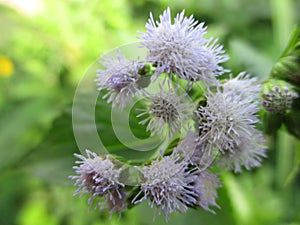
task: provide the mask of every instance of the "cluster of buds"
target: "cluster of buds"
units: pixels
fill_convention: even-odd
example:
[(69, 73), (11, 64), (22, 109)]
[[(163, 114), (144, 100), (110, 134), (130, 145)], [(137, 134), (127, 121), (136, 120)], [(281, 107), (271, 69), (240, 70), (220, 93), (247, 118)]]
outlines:
[(262, 95), (263, 101), (262, 99), (262, 104), (268, 112), (273, 113), (283, 113), (287, 111), (288, 110), (292, 109), (292, 105), (295, 99), (298, 98), (298, 95), (287, 82), (281, 81), (273, 81), (271, 80), (264, 85), (264, 90)]

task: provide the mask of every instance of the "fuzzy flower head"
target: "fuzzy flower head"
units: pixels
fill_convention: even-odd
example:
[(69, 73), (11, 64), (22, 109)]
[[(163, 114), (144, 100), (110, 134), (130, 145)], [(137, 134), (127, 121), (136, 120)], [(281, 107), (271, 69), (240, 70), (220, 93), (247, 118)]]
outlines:
[(265, 150), (266, 152), (265, 140), (261, 131), (255, 130), (252, 131), (252, 136), (250, 139), (242, 140), (240, 145), (235, 148), (233, 152), (227, 152), (221, 156), (221, 157), (218, 163), (220, 167), (230, 170), (233, 170), (235, 173), (242, 172), (242, 166), (249, 170), (253, 168), (258, 167), (261, 165), (262, 158), (266, 157)]
[(140, 117), (145, 115), (149, 116), (140, 122), (140, 124), (144, 124), (148, 123), (147, 127), (147, 131), (151, 131), (152, 136), (156, 134), (163, 135), (167, 129), (170, 136), (180, 131), (181, 127), (186, 125), (187, 119), (191, 116), (193, 107), (188, 101), (184, 102), (182, 100), (186, 99), (186, 94), (179, 95), (177, 89), (174, 90), (170, 88), (167, 92), (163, 90), (162, 86), (160, 86), (160, 91), (155, 94), (150, 94), (146, 99), (145, 105), (145, 109), (140, 109), (144, 111), (137, 116)]
[(204, 152), (208, 152), (216, 150), (222, 153), (227, 151), (234, 152), (234, 148), (240, 145), (242, 139), (251, 139), (254, 124), (258, 122), (256, 114), (258, 110), (257, 101), (253, 101), (248, 98), (242, 99), (240, 94), (238, 94), (234, 91), (221, 92), (220, 90), (216, 93), (210, 93), (207, 97), (207, 106), (202, 106), (196, 111), (199, 121), (199, 131), (198, 144)]
[[(168, 214), (176, 211), (183, 212), (187, 211), (189, 206), (194, 205), (196, 201), (195, 193), (192, 191), (193, 187), (192, 185), (194, 177), (190, 173), (187, 169), (187, 165), (185, 161), (180, 161), (179, 154), (172, 154), (172, 155), (163, 157), (154, 161), (148, 166), (144, 166), (141, 170), (143, 176), (143, 180), (141, 184), (141, 190), (139, 194), (133, 199), (133, 203), (138, 203), (142, 201), (147, 199), (149, 204), (151, 207), (156, 206), (160, 215), (161, 211), (165, 216), (167, 221), (168, 217)], [(142, 199), (139, 195), (143, 195)]]
[[(126, 207), (123, 203), (124, 196), (123, 189), (125, 185), (119, 182), (119, 177), (122, 170), (121, 168), (116, 168), (116, 166), (108, 156), (103, 158), (92, 152), (88, 150), (86, 150), (87, 157), (77, 154), (73, 154), (82, 161), (76, 161), (76, 163), (80, 165), (73, 167), (77, 175), (78, 176), (70, 176), (70, 178), (75, 180), (75, 185), (79, 186), (74, 195), (90, 193), (92, 195), (89, 201), (89, 205), (97, 197), (104, 197), (111, 203), (111, 208), (114, 212), (118, 210), (121, 211)], [(122, 207), (117, 205), (119, 203), (121, 204), (122, 201)], [(99, 203), (95, 206), (97, 206), (101, 203)]]
[(193, 163), (193, 159), (197, 145), (196, 141), (197, 137), (197, 133), (195, 133), (189, 130), (186, 135), (179, 143), (174, 149), (173, 152), (181, 155), (184, 159), (186, 161), (191, 164), (195, 164)]
[(132, 98), (135, 94), (141, 87), (143, 83), (143, 78), (138, 72), (145, 66), (140, 61), (136, 60), (132, 60), (126, 59), (120, 51), (116, 51), (116, 57), (110, 56), (103, 57), (100, 62), (106, 69), (97, 69), (97, 79), (95, 80), (99, 90), (106, 90), (108, 91), (103, 98), (108, 98), (108, 103), (112, 102), (113, 106), (120, 105), (123, 109), (125, 106), (127, 101)]
[(241, 72), (234, 78), (231, 77), (230, 79), (226, 81), (223, 85), (224, 92), (234, 92), (242, 98), (242, 99), (247, 98), (251, 98), (255, 100), (259, 99), (259, 97), (261, 89), (261, 85), (257, 83), (257, 78), (253, 77), (254, 78), (249, 77), (251, 76), (245, 72)]
[(210, 167), (214, 163), (217, 156), (218, 156), (218, 152), (214, 152), (210, 151), (203, 151), (202, 147), (197, 143), (198, 136), (198, 132), (196, 131), (197, 132), (188, 131), (186, 135), (179, 143), (174, 149), (173, 152), (175, 152), (181, 155), (184, 160), (188, 163), (194, 166), (196, 166), (199, 171), (203, 171)]
[(213, 213), (214, 213), (214, 211), (208, 207), (213, 206), (220, 208), (219, 207), (216, 202), (217, 194), (217, 188), (221, 187), (221, 182), (215, 174), (205, 171), (199, 172), (201, 171), (197, 171), (194, 175), (194, 184), (193, 182), (194, 187), (193, 189), (196, 194), (196, 198), (197, 202), (196, 205), (198, 205), (204, 209)]
[(203, 36), (206, 34), (206, 28), (203, 23), (199, 23), (192, 16), (188, 17), (184, 16), (184, 11), (176, 15), (173, 24), (171, 17), (170, 8), (167, 8), (160, 17), (160, 21), (154, 21), (152, 14), (146, 25), (146, 33), (140, 32), (143, 46), (150, 50), (146, 60), (154, 64), (157, 68), (157, 76), (162, 73), (175, 74), (181, 78), (190, 81), (188, 82), (202, 80), (207, 83), (215, 82), (215, 76), (222, 74), (226, 71), (220, 64), (228, 60), (228, 56), (223, 54), (224, 52), (223, 47), (211, 39), (207, 39)]

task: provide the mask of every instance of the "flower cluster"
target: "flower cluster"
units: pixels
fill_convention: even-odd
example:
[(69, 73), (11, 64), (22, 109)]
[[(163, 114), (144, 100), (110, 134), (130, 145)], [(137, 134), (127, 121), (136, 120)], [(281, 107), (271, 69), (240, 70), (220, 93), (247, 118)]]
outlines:
[[(114, 57), (106, 56), (101, 59), (102, 68), (97, 71), (96, 83), (99, 91), (104, 92), (103, 96), (113, 107), (117, 107), (121, 110), (138, 96), (142, 103), (136, 118), (151, 133), (150, 138), (154, 136), (166, 137), (167, 143), (156, 147), (160, 153), (148, 160), (132, 165), (138, 173), (138, 178), (134, 186), (121, 182), (120, 176), (123, 172), (122, 164), (111, 156), (101, 157), (87, 150), (87, 157), (76, 155), (80, 160), (78, 167), (73, 167), (78, 175), (71, 177), (79, 187), (76, 193), (85, 192), (92, 194), (90, 202), (95, 198), (103, 197), (111, 212), (121, 212), (136, 205), (144, 200), (157, 209), (159, 214), (164, 214), (167, 220), (170, 213), (177, 212), (185, 212), (191, 207), (198, 207), (214, 213), (213, 207), (220, 208), (216, 202), (217, 196), (217, 189), (221, 186), (221, 182), (216, 174), (211, 171), (218, 171), (218, 175), (224, 170), (231, 170), (235, 172), (242, 172), (243, 168), (248, 170), (261, 165), (262, 160), (266, 155), (266, 142), (262, 132), (256, 127), (259, 122), (258, 112), (260, 108), (259, 102), (261, 87), (257, 80), (245, 72), (241, 72), (236, 76), (229, 74), (230, 70), (221, 65), (229, 59), (222, 47), (215, 39), (206, 38), (207, 29), (204, 23), (200, 23), (191, 16), (186, 18), (183, 11), (176, 15), (173, 23), (169, 7), (163, 13), (156, 22), (151, 14), (146, 27), (146, 32), (140, 32), (141, 47), (146, 49), (147, 55), (144, 61), (139, 59), (129, 61), (118, 49)], [(221, 73), (227, 75), (228, 79), (220, 78)], [(130, 165), (130, 160), (126, 166)]]

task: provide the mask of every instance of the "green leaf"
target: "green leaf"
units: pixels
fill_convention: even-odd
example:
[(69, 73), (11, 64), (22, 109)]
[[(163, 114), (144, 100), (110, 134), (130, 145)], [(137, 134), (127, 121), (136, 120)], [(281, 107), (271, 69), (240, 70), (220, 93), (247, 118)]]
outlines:
[(9, 105), (7, 105), (5, 110), (1, 113), (0, 120), (0, 127), (2, 128), (0, 131), (0, 170), (11, 166), (15, 164), (34, 147), (37, 143), (42, 138), (41, 134), (41, 130), (43, 130), (46, 124), (52, 117), (54, 113), (54, 110), (48, 102), (43, 99), (32, 99), (25, 101), (16, 103)]
[[(22, 166), (25, 170), (50, 182), (65, 184), (69, 184), (67, 176), (73, 174), (72, 167), (75, 161), (73, 154), (79, 150), (84, 154), (85, 148), (100, 154), (109, 153), (126, 162), (142, 163), (150, 157), (156, 152), (156, 148), (148, 151), (138, 151), (127, 147), (119, 141), (112, 124), (111, 113), (112, 113), (110, 104), (106, 103), (101, 97), (97, 98), (98, 92), (81, 93), (73, 105), (73, 119), (72, 116), (72, 106), (68, 105), (62, 114), (54, 122), (52, 127), (42, 143), (35, 148), (22, 162)], [(134, 113), (131, 113), (129, 118), (133, 130), (139, 133), (140, 138), (149, 136), (144, 127), (139, 125)], [(117, 116), (122, 117), (122, 111), (118, 111)], [(143, 143), (142, 139), (139, 144)]]
[(231, 66), (234, 68), (238, 65), (240, 65), (249, 72), (262, 79), (266, 78), (272, 66), (272, 63), (269, 57), (265, 56), (261, 51), (248, 43), (240, 39), (234, 39), (230, 41), (231, 60), (235, 63)]
[(299, 40), (300, 31), (299, 27), (295, 27), (291, 34), (290, 39), (285, 49), (280, 57), (281, 58), (286, 56), (290, 54), (293, 48), (295, 48), (296, 45)]

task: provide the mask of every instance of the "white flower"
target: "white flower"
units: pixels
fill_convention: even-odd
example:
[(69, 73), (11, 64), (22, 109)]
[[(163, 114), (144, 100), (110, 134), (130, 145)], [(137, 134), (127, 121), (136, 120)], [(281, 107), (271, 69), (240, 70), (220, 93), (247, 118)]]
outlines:
[[(112, 207), (113, 204), (120, 203), (124, 198), (124, 191), (123, 189), (125, 185), (119, 182), (119, 178), (122, 168), (116, 168), (116, 166), (111, 160), (108, 155), (103, 158), (98, 156), (97, 154), (90, 151), (86, 150), (87, 157), (77, 154), (73, 154), (82, 161), (75, 161), (80, 166), (75, 166), (73, 167), (78, 176), (70, 176), (70, 178), (75, 180), (75, 185), (79, 186), (74, 195), (89, 193), (93, 195), (89, 198), (89, 205), (97, 197), (105, 197), (110, 203), (110, 207), (113, 211), (113, 212), (117, 211), (116, 208), (121, 210), (120, 206), (116, 206)], [(100, 202), (96, 205), (96, 206), (100, 205)], [(124, 206), (122, 209), (126, 207)]]
[[(184, 160), (181, 162), (178, 154), (173, 154), (170, 156), (166, 156), (161, 158), (154, 161), (148, 166), (144, 166), (141, 170), (143, 175), (143, 179), (141, 185), (141, 190), (139, 194), (133, 199), (132, 203), (138, 203), (142, 201), (147, 199), (149, 204), (151, 207), (155, 206), (159, 209), (159, 214), (162, 212), (165, 216), (167, 221), (168, 217), (168, 214), (176, 211), (183, 212), (187, 211), (189, 206), (196, 204), (196, 194), (191, 190), (194, 188), (192, 184), (194, 177), (187, 169), (188, 164)], [(143, 197), (139, 198), (142, 193)]]
[(177, 153), (183, 156), (184, 159), (189, 163), (193, 164), (194, 160), (193, 160), (195, 152), (197, 147), (197, 143), (196, 141), (198, 136), (196, 132), (188, 131), (185, 137), (179, 142), (178, 146), (175, 147), (173, 151), (175, 153)]
[(265, 150), (266, 152), (265, 140), (261, 132), (257, 130), (253, 130), (251, 139), (242, 140), (240, 145), (235, 147), (233, 152), (228, 152), (222, 155), (220, 159), (219, 164), (220, 167), (224, 167), (229, 170), (234, 170), (234, 172), (242, 172), (242, 166), (243, 166), (248, 170), (249, 170), (255, 167), (259, 167), (261, 164), (262, 158), (266, 157)]
[(173, 24), (171, 17), (169, 8), (167, 8), (160, 17), (160, 21), (154, 21), (152, 14), (146, 25), (146, 33), (140, 32), (143, 46), (150, 50), (146, 60), (154, 64), (157, 68), (156, 74), (157, 76), (163, 73), (171, 74), (173, 73), (179, 76), (180, 78), (185, 79), (191, 82), (199, 80), (202, 80), (206, 83), (210, 83), (215, 82), (215, 76), (222, 74), (226, 71), (220, 64), (228, 60), (228, 56), (223, 54), (224, 52), (223, 47), (211, 39), (203, 38), (206, 33), (206, 28), (203, 23), (199, 23), (191, 16), (188, 18), (184, 16), (184, 11), (176, 15)]
[(184, 159), (186, 161), (190, 164), (194, 166), (196, 166), (199, 171), (203, 171), (210, 167), (215, 163), (215, 159), (219, 156), (219, 152), (215, 151), (204, 151), (204, 148), (200, 145), (197, 142), (199, 136), (199, 132), (198, 131), (194, 132), (188, 131), (185, 137), (179, 142), (178, 146), (175, 147), (173, 151), (181, 155)]
[(113, 106), (120, 105), (123, 109), (125, 106), (127, 101), (133, 97), (140, 87), (142, 77), (139, 75), (139, 71), (144, 65), (140, 61), (136, 60), (130, 60), (126, 59), (120, 51), (116, 51), (116, 57), (109, 55), (103, 57), (100, 62), (106, 69), (97, 69), (97, 79), (95, 80), (99, 90), (106, 90), (108, 91), (103, 98), (108, 98), (108, 103), (112, 102)]
[(253, 77), (254, 78), (249, 77), (251, 76), (245, 72), (241, 72), (234, 78), (230, 77), (230, 79), (226, 81), (223, 85), (224, 92), (235, 92), (237, 96), (238, 95), (243, 99), (247, 98), (251, 98), (253, 101), (257, 101), (259, 98), (261, 89), (261, 85), (257, 83), (257, 78)]
[(199, 119), (199, 132), (198, 145), (201, 146), (204, 152), (217, 150), (222, 153), (227, 151), (234, 152), (234, 148), (242, 143), (242, 140), (246, 140), (252, 137), (255, 124), (259, 121), (256, 114), (258, 112), (257, 101), (247, 98), (242, 99), (241, 94), (230, 91), (222, 92), (219, 90), (216, 94), (211, 93), (207, 95), (207, 105), (199, 108), (197, 112), (197, 115)]
[(147, 131), (151, 131), (152, 136), (156, 134), (163, 135), (167, 129), (170, 136), (176, 133), (180, 133), (180, 129), (187, 126), (187, 119), (191, 116), (193, 107), (187, 103), (189, 101), (183, 102), (182, 100), (187, 96), (185, 93), (181, 95), (177, 94), (177, 89), (174, 90), (171, 88), (165, 92), (160, 85), (160, 91), (156, 94), (152, 94), (146, 97), (145, 108), (137, 117), (141, 117), (147, 114), (147, 118), (139, 122), (140, 124), (144, 124), (148, 123), (147, 127)]
[(199, 172), (197, 171), (194, 175), (194, 186), (193, 190), (196, 194), (197, 203), (195, 204), (200, 206), (204, 209), (213, 213), (215, 212), (213, 210), (208, 207), (212, 206), (219, 207), (216, 202), (217, 195), (217, 191), (216, 189), (220, 187), (221, 183), (217, 176), (215, 174), (205, 171)]

